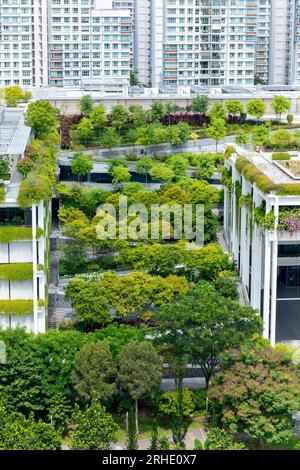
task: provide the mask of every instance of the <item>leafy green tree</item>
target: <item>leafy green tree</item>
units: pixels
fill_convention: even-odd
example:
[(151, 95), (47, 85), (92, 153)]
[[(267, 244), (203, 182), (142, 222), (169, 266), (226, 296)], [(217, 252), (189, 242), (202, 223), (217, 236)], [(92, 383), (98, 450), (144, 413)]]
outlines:
[(152, 120), (152, 121), (157, 122), (161, 121), (165, 113), (165, 109), (163, 104), (159, 101), (154, 101), (151, 105), (150, 109), (150, 113)]
[(138, 401), (139, 399), (151, 396), (157, 391), (160, 386), (162, 377), (162, 362), (160, 357), (150, 342), (131, 342), (122, 350), (118, 357), (118, 363), (119, 367), (118, 374), (118, 380), (120, 384), (130, 395), (135, 402), (136, 433), (139, 434), (138, 419)]
[(23, 99), (24, 95), (22, 89), (18, 86), (10, 86), (4, 88), (4, 99), (6, 106), (11, 107), (17, 107), (19, 102)]
[(122, 128), (127, 122), (129, 118), (129, 113), (126, 108), (122, 105), (117, 105), (113, 106), (110, 113), (112, 121), (112, 124), (119, 132)]
[(119, 146), (121, 143), (121, 139), (114, 127), (108, 127), (102, 134), (100, 141), (101, 145), (104, 147), (111, 148)]
[(57, 116), (58, 112), (50, 103), (41, 100), (37, 100), (29, 104), (26, 112), (25, 119), (25, 124), (31, 127), (33, 131), (36, 138), (40, 138), (51, 132), (57, 125)]
[(147, 118), (147, 114), (143, 106), (139, 105), (133, 105), (129, 107), (129, 110), (131, 114), (131, 117), (133, 121), (135, 126), (144, 126), (146, 123)]
[(215, 378), (209, 394), (210, 399), (215, 403), (215, 409), (224, 428), (231, 435), (241, 432), (245, 432), (262, 447), (286, 444), (293, 435), (295, 423), (292, 415), (299, 410), (300, 402), (300, 387), (295, 365), (291, 363), (287, 355), (284, 351), (268, 349), (254, 350), (252, 346), (241, 351), (237, 350), (229, 351), (222, 361), (222, 366)]
[(169, 103), (166, 103), (164, 108), (165, 116), (167, 116), (168, 120), (168, 124), (170, 127), (171, 121), (171, 116), (174, 112), (174, 104), (171, 102), (167, 102)]
[(264, 125), (259, 125), (261, 126), (257, 126), (253, 129), (252, 136), (252, 140), (254, 144), (259, 146), (263, 146), (267, 144), (270, 138), (270, 133), (268, 128)]
[[(158, 411), (168, 416), (174, 416), (177, 412), (177, 395), (175, 391), (168, 390), (162, 394), (160, 398), (158, 407)], [(194, 395), (192, 391), (188, 389), (184, 389), (183, 394), (183, 415), (188, 416), (192, 414), (195, 409), (195, 400)]]
[(127, 435), (126, 450), (131, 451), (133, 451), (138, 450), (138, 435), (135, 428), (135, 422), (134, 413), (132, 409), (131, 409), (128, 414), (128, 430)]
[(289, 111), (291, 104), (289, 99), (285, 97), (280, 95), (277, 95), (273, 97), (272, 101), (271, 106), (275, 113), (279, 118), (280, 122), (282, 113), (286, 113)]
[(59, 434), (51, 424), (44, 423), (40, 420), (35, 422), (32, 416), (28, 418), (17, 412), (9, 412), (0, 404), (0, 420), (1, 424), (0, 431), (0, 450), (60, 450), (61, 444), (61, 438)]
[(128, 163), (124, 158), (116, 157), (112, 157), (114, 158), (110, 159), (108, 168), (108, 172), (111, 176), (113, 174), (113, 170), (117, 167), (124, 166), (122, 167), (126, 168), (128, 167)]
[(281, 150), (289, 148), (292, 144), (293, 138), (292, 134), (286, 129), (279, 129), (273, 133), (271, 137), (272, 143), (276, 145), (276, 147), (280, 149)]
[(235, 138), (235, 143), (239, 145), (244, 146), (249, 142), (249, 134), (242, 130), (240, 130), (236, 133)]
[(215, 119), (220, 119), (226, 121), (227, 115), (227, 110), (220, 102), (215, 102), (210, 110), (209, 115), (212, 121)]
[(207, 136), (212, 139), (215, 140), (216, 144), (216, 153), (217, 151), (218, 145), (218, 141), (223, 140), (227, 134), (227, 130), (225, 120), (220, 118), (213, 118), (210, 124), (207, 129)]
[(207, 179), (211, 178), (216, 168), (215, 167), (215, 159), (208, 155), (203, 155), (198, 161), (196, 168), (198, 177), (201, 179)]
[(169, 181), (173, 179), (174, 178), (174, 174), (173, 170), (163, 163), (155, 163), (150, 170), (150, 174), (152, 179), (158, 181)]
[(98, 402), (96, 397), (94, 397), (90, 406), (89, 406), (82, 412), (78, 407), (74, 415), (76, 426), (72, 440), (72, 449), (79, 450), (106, 450), (110, 444), (115, 441), (118, 429), (117, 425), (113, 420), (112, 416), (106, 412), (105, 408)]
[(137, 75), (135, 71), (131, 71), (130, 74), (130, 86), (134, 86), (139, 85), (139, 81)]
[[(185, 354), (192, 358), (194, 363), (199, 364), (205, 377), (207, 389), (208, 388), (211, 376), (219, 363), (221, 353), (231, 346), (239, 345), (255, 334), (261, 332), (261, 320), (253, 309), (249, 307), (241, 307), (238, 302), (224, 297), (218, 293), (212, 285), (202, 280), (194, 289), (178, 298), (176, 304), (166, 304), (156, 315), (158, 330), (161, 335), (161, 342), (164, 342), (164, 337), (169, 330), (167, 341), (171, 341), (171, 336), (186, 347)], [(180, 333), (174, 331), (176, 327)]]
[(78, 183), (80, 180), (80, 176), (86, 176), (90, 173), (93, 168), (92, 155), (85, 154), (81, 152), (77, 153), (75, 153), (71, 164), (71, 169), (72, 173), (78, 176)]
[(151, 158), (149, 157), (144, 157), (140, 159), (139, 159), (136, 164), (136, 170), (137, 174), (144, 174), (146, 179), (146, 184), (147, 182), (149, 173), (153, 165), (153, 162)]
[(100, 402), (109, 403), (116, 392), (116, 385), (115, 380), (116, 374), (116, 370), (108, 344), (103, 341), (99, 341), (85, 344), (80, 351), (76, 354), (74, 364), (74, 370), (72, 374), (72, 378), (76, 392), (81, 399), (86, 401), (90, 401), (95, 391)]
[(177, 177), (186, 175), (186, 170), (190, 167), (189, 162), (187, 158), (186, 157), (179, 154), (174, 154), (169, 157), (167, 161), (168, 165)]
[(121, 165), (122, 166), (117, 166), (112, 170), (112, 174), (113, 178), (112, 180), (113, 184), (117, 186), (118, 184), (123, 183), (130, 181), (131, 177), (131, 175), (128, 169)]
[(100, 136), (100, 129), (106, 125), (107, 121), (105, 106), (101, 104), (93, 108), (90, 118), (94, 129), (98, 130)]
[(154, 125), (149, 125), (141, 127), (137, 130), (136, 138), (135, 142), (139, 145), (148, 146), (153, 145), (159, 142), (160, 141), (159, 137), (159, 133), (160, 129), (156, 125), (152, 124)]
[(191, 106), (193, 111), (198, 113), (205, 114), (207, 111), (209, 103), (209, 99), (207, 95), (199, 95), (192, 100), (192, 104)]
[(232, 438), (224, 429), (214, 427), (214, 428), (210, 429), (207, 434), (207, 438), (204, 445), (205, 450), (244, 450), (245, 446), (243, 443), (235, 441)]
[(252, 116), (256, 117), (258, 121), (265, 113), (266, 111), (266, 106), (262, 99), (256, 98), (257, 99), (250, 100), (247, 104), (247, 112)]
[(80, 112), (85, 116), (90, 116), (91, 113), (93, 109), (93, 101), (90, 95), (85, 95), (80, 99), (79, 106)]
[(72, 243), (65, 246), (64, 251), (64, 266), (68, 274), (76, 274), (84, 271), (87, 265), (86, 253), (82, 245), (78, 243)]
[(180, 144), (181, 143), (186, 143), (190, 137), (191, 135), (191, 128), (188, 123), (181, 122), (177, 124), (176, 127), (178, 131), (178, 136)]
[(239, 100), (228, 100), (226, 103), (226, 108), (229, 114), (233, 116), (237, 116), (241, 115), (244, 111), (244, 107), (241, 101)]
[(87, 145), (87, 141), (91, 140), (93, 136), (93, 132), (94, 128), (90, 118), (83, 117), (77, 127), (77, 133), (78, 139), (86, 145)]

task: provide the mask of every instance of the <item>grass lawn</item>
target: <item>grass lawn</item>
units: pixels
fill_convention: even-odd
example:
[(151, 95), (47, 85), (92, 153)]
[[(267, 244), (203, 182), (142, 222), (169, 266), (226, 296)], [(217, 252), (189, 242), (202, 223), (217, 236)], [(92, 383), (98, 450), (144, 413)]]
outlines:
[[(139, 419), (139, 439), (151, 439), (152, 423), (152, 417), (144, 413), (141, 413)], [(120, 427), (117, 436), (117, 441), (122, 442), (126, 442), (125, 418), (119, 414), (112, 414), (115, 421)], [(170, 420), (164, 419), (160, 419), (158, 416), (158, 431), (159, 435), (165, 435), (169, 437), (173, 436), (170, 424)], [(204, 416), (194, 416), (189, 426), (189, 430), (196, 429), (203, 427)]]

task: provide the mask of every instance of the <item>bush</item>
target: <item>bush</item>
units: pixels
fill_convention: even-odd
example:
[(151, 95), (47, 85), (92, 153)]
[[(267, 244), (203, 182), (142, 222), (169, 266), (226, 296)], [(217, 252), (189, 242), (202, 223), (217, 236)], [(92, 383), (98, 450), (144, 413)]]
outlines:
[(9, 316), (10, 315), (15, 315), (20, 316), (29, 315), (33, 314), (33, 301), (31, 300), (23, 300), (19, 299), (17, 300), (0, 300), (0, 312), (5, 315)]
[(0, 264), (0, 279), (5, 280), (15, 281), (28, 280), (32, 279), (33, 275), (33, 267), (32, 263), (13, 263), (9, 264)]
[[(173, 416), (177, 414), (177, 409), (178, 395), (176, 391), (165, 391), (161, 396), (159, 401), (158, 408), (159, 412), (164, 414), (168, 416)], [(183, 415), (188, 416), (194, 412), (195, 408), (195, 397), (193, 391), (188, 389), (184, 389), (183, 394)]]
[(290, 114), (287, 115), (287, 120), (288, 124), (292, 124), (294, 119), (294, 115)]
[(272, 156), (272, 160), (289, 160), (291, 159), (291, 155), (288, 153), (273, 153)]
[[(5, 227), (0, 227), (0, 243), (10, 243), (14, 241), (23, 240), (32, 240), (32, 228), (30, 227), (23, 227), (3, 226)], [(38, 238), (42, 235), (43, 231), (41, 228), (37, 228), (36, 235), (37, 239)]]

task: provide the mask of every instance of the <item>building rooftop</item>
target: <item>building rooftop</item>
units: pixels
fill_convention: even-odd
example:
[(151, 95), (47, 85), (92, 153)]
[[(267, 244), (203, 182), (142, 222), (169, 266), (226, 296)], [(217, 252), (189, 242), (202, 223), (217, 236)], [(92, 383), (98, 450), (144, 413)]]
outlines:
[(23, 155), (31, 133), (31, 128), (24, 124), (24, 118), (22, 110), (18, 109), (6, 108), (0, 108), (0, 155)]

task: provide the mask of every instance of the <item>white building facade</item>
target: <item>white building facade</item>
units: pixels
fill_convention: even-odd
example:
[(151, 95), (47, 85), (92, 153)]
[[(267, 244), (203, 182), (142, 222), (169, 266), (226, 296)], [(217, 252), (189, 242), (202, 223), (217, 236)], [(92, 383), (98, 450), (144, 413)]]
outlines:
[[(299, 179), (283, 169), (279, 162), (274, 162), (270, 155), (247, 153), (242, 157), (234, 154), (226, 161), (227, 173), (227, 180), (224, 199), (224, 235), (238, 269), (244, 292), (244, 296), (249, 304), (260, 312), (263, 320), (263, 334), (273, 345), (277, 342), (300, 340), (300, 225), (297, 221), (300, 213), (300, 201)], [(262, 191), (262, 184), (266, 184), (266, 189)], [(299, 155), (294, 159), (300, 163)], [(268, 181), (262, 182), (266, 177)]]
[(33, 86), (40, 87), (48, 84), (48, 54), (47, 45), (48, 41), (47, 34), (47, 0), (36, 0), (33, 2), (30, 0), (0, 0), (0, 25), (1, 29), (0, 50), (0, 87), (9, 86)]
[(27, 331), (37, 334), (46, 331), (47, 307), (47, 296), (49, 248), (49, 241), (51, 221), (51, 207), (42, 201), (25, 210), (19, 207), (17, 200), (22, 178), (16, 171), (16, 164), (23, 157), (25, 149), (31, 138), (31, 129), (25, 125), (22, 111), (18, 109), (8, 109), (0, 108), (0, 159), (9, 159), (9, 174), (0, 177), (1, 194), (0, 203), (0, 328), (6, 328), (25, 327)]

